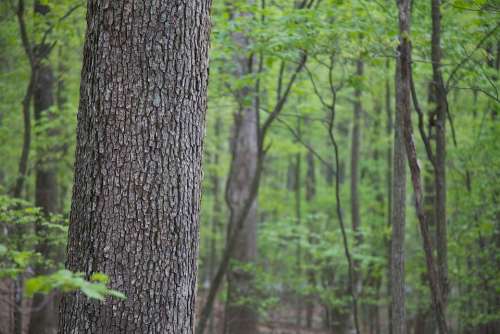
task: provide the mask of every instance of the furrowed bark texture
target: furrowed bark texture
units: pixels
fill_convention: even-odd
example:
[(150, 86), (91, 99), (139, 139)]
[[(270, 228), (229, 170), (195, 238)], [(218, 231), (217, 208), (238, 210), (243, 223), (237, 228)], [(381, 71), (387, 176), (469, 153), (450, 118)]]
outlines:
[(402, 94), (406, 93), (407, 88), (401, 80), (400, 60), (396, 62), (396, 107), (393, 158), (392, 164), (393, 168), (392, 181), (392, 194), (391, 219), (392, 225), (391, 248), (391, 275), (390, 292), (392, 301), (391, 306), (391, 329), (393, 334), (406, 334), (405, 290), (405, 277), (404, 273), (405, 255), (404, 248), (405, 232), (406, 210), (406, 161), (405, 146), (403, 134), (403, 114), (405, 108), (410, 106), (403, 105)]
[(194, 333), (194, 323), (201, 181), (202, 144), (207, 92), (210, 0), (135, 1), (127, 0), (118, 2), (89, 0), (88, 4), (87, 29), (81, 83), (74, 184), (69, 233), (67, 269), (84, 272), (87, 277), (96, 272), (102, 272), (110, 276), (110, 287), (126, 294), (127, 300), (109, 299), (104, 303), (90, 300), (81, 293), (68, 294), (62, 299), (59, 333), (158, 333), (181, 334)]

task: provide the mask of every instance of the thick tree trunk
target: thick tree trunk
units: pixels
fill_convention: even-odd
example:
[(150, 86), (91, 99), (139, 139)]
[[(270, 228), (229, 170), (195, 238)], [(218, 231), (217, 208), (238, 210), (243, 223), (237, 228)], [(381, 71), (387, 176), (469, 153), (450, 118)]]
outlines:
[(398, 59), (396, 66), (396, 107), (393, 157), (392, 198), (392, 207), (391, 218), (392, 226), (391, 249), (391, 312), (392, 333), (397, 334), (406, 334), (405, 290), (404, 268), (405, 260), (404, 244), (405, 236), (406, 204), (406, 158), (403, 133), (403, 115), (405, 108), (409, 108), (409, 101), (403, 100), (402, 95), (408, 93), (405, 89), (409, 89), (402, 80), (401, 75), (401, 63)]
[(194, 332), (194, 326), (203, 135), (207, 91), (210, 0), (156, 2), (146, 3), (127, 0), (119, 2), (105, 2), (90, 0), (88, 4), (87, 22), (88, 26), (84, 51), (78, 120), (75, 175), (69, 233), (67, 269), (84, 273), (87, 278), (97, 271), (109, 275), (111, 288), (121, 291), (127, 296), (126, 300), (109, 299), (105, 302), (89, 300), (80, 292), (65, 295), (61, 303), (60, 333), (154, 333), (189, 334)]

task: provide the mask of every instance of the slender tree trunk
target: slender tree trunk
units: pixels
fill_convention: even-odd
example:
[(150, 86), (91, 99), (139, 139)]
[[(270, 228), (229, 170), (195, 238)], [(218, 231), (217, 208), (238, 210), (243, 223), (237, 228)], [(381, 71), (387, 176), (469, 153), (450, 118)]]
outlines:
[(31, 144), (31, 105), (37, 72), (36, 60), (32, 49), (32, 45), (28, 38), (28, 35), (25, 20), (25, 7), (24, 0), (19, 0), (16, 14), (18, 21), (22, 45), (30, 64), (30, 78), (22, 103), (22, 110), (24, 131), (23, 136), (23, 142), (21, 154), (19, 161), (18, 174), (15, 184), (11, 192), (14, 197), (19, 198), (21, 197), (26, 177), (27, 179), (29, 155)]
[[(209, 283), (214, 278), (217, 262), (217, 239), (216, 237), (219, 232), (219, 228), (221, 223), (222, 206), (221, 199), (221, 181), (217, 172), (214, 172), (211, 178), (213, 190), (213, 205), (211, 229), (210, 250), (208, 274)], [(220, 145), (222, 126), (222, 120), (220, 116), (218, 116), (215, 123), (215, 137), (217, 145), (213, 157), (213, 163), (216, 167), (220, 164), (219, 152), (223, 149)], [(211, 313), (209, 323), (209, 334), (215, 334), (215, 326), (216, 326), (214, 314)]]
[[(309, 150), (306, 156), (306, 168), (305, 191), (305, 198), (309, 208), (311, 207), (316, 195), (316, 182), (315, 165), (315, 161), (313, 153)], [(315, 298), (314, 294), (310, 294), (307, 296), (306, 309), (306, 325), (310, 330), (313, 326), (314, 306)], [(316, 283), (316, 276), (314, 270), (310, 269), (307, 272), (307, 277), (309, 286), (314, 287)], [(309, 235), (309, 243), (313, 244), (314, 240)], [(314, 214), (313, 210), (309, 209), (309, 214)], [(314, 221), (310, 224), (310, 228), (313, 228)], [(309, 123), (306, 118), (305, 124), (308, 125)]]
[[(57, 163), (52, 156), (55, 152), (55, 148), (50, 147), (46, 150), (40, 151), (39, 150), (35, 168), (35, 205), (42, 208), (45, 214), (59, 212), (57, 172)], [(34, 102), (34, 116), (37, 123), (41, 122), (43, 117), (53, 118), (53, 114), (49, 110), (54, 104), (53, 92), (54, 84), (54, 77), (52, 67), (47, 62), (39, 66), (37, 78), (35, 83)], [(45, 134), (50, 137), (56, 134), (52, 130)]]
[[(25, 5), (24, 0), (18, 0), (16, 14), (22, 45), (30, 65), (29, 82), (22, 101), (23, 135), (21, 154), (19, 159), (18, 174), (15, 183), (10, 191), (11, 195), (16, 198), (22, 198), (24, 186), (28, 175), (28, 167), (31, 144), (31, 106), (37, 74), (37, 64), (34, 53), (32, 44), (29, 39), (25, 19)], [(25, 316), (26, 311), (29, 309), (29, 305), (26, 301), (23, 295), (24, 279), (24, 274), (19, 274), (11, 283), (8, 278), (5, 283), (7, 290), (7, 299), (13, 298), (5, 307), (7, 313), (9, 313), (9, 323), (12, 324), (11, 331), (16, 334), (21, 334), (25, 332), (30, 318)], [(15, 238), (19, 238), (24, 232), (25, 227), (20, 225), (10, 230), (4, 232)], [(5, 305), (0, 305), (3, 309)]]
[[(351, 146), (350, 184), (351, 221), (351, 225), (355, 240), (354, 243), (354, 254), (356, 254), (362, 242), (362, 233), (360, 229), (361, 221), (359, 191), (359, 181), (360, 173), (359, 168), (361, 136), (361, 118), (363, 112), (361, 98), (361, 87), (356, 87), (354, 91), (355, 100), (354, 105), (354, 109), (352, 123)], [(360, 295), (362, 288), (362, 280), (359, 261), (355, 259), (353, 261), (353, 293), (356, 295)], [(364, 67), (363, 61), (359, 59), (356, 63), (356, 75), (359, 77), (363, 77)]]
[[(211, 314), (216, 296), (225, 276), (230, 263), (231, 256), (238, 243), (238, 239), (248, 215), (251, 211), (259, 190), (260, 180), (262, 171), (263, 161), (266, 151), (263, 145), (267, 132), (274, 121), (280, 114), (287, 100), (295, 80), (306, 64), (307, 58), (307, 54), (302, 54), (299, 63), (292, 74), (281, 97), (277, 101), (272, 111), (258, 130), (258, 151), (255, 174), (253, 175), (250, 190), (246, 200), (242, 205), (241, 215), (236, 216), (234, 211), (230, 211), (230, 222), (234, 222), (233, 231), (228, 237), (225, 248), (222, 254), (221, 260), (215, 276), (211, 284), (207, 299), (200, 312), (200, 316), (196, 329), (196, 334), (203, 334), (205, 330), (210, 314)], [(259, 124), (258, 120), (259, 102), (259, 89), (256, 88), (257, 96), (255, 100), (255, 105), (257, 124)], [(257, 79), (256, 87), (259, 86)]]
[[(398, 59), (399, 63), (398, 65), (400, 76), (401, 91), (398, 100), (402, 107), (403, 127), (403, 131), (405, 146), (415, 197), (415, 205), (421, 233), (423, 246), (431, 291), (432, 302), (440, 334), (447, 334), (446, 316), (444, 310), (439, 274), (435, 261), (433, 253), (433, 248), (427, 219), (422, 202), (423, 198), (421, 180), (420, 168), (418, 163), (415, 144), (413, 140), (413, 132), (410, 106), (411, 96), (411, 51), (410, 28), (410, 0), (398, 0), (399, 14), (399, 31), (400, 39)], [(393, 319), (395, 310), (393, 307)]]
[[(360, 127), (362, 113), (363, 111), (361, 101), (361, 88), (357, 86), (354, 93), (355, 97), (353, 118), (351, 150), (351, 165), (350, 178), (351, 200), (351, 217), (352, 229), (355, 235), (357, 247), (362, 242), (362, 238), (360, 230), (361, 223), (359, 197), (359, 164), (360, 154), (361, 132), (361, 125)], [(359, 59), (356, 64), (356, 75), (361, 77), (363, 74), (364, 63)], [(359, 285), (359, 273), (355, 274), (356, 285)], [(356, 262), (356, 267), (359, 265)], [(355, 269), (358, 271), (359, 267)]]
[[(374, 301), (367, 304), (370, 334), (380, 334), (380, 294), (382, 276), (380, 272), (381, 269), (376, 263), (370, 262), (366, 278), (369, 288), (366, 295)], [(383, 171), (378, 168), (373, 171), (367, 171), (373, 185), (377, 190), (375, 200), (377, 204), (376, 208), (370, 209), (371, 213), (375, 217), (385, 218), (383, 209), (385, 205), (385, 195)], [(366, 128), (372, 127), (371, 140), (376, 144), (383, 136), (383, 116), (382, 114), (383, 106), (379, 98), (375, 98), (373, 102), (373, 122), (370, 122), (368, 114), (366, 112)], [(373, 161), (376, 166), (382, 166), (383, 157), (381, 153), (381, 146), (375, 145), (372, 152)], [(375, 228), (385, 228), (382, 224), (381, 226), (375, 226)], [(381, 256), (387, 255), (382, 253)]]
[[(392, 182), (393, 170), (392, 166), (393, 152), (391, 145), (392, 141), (389, 140), (389, 144), (387, 146), (386, 158), (387, 168), (386, 183), (387, 181), (387, 218), (387, 225), (392, 228), (392, 222), (391, 218), (392, 214)], [(385, 103), (387, 120), (386, 118), (386, 137), (390, 139), (393, 132), (393, 118), (391, 104), (391, 99), (390, 82), (389, 78), (386, 78), (385, 89)], [(387, 292), (390, 297), (392, 293), (391, 280), (392, 258), (391, 254), (392, 248), (391, 236), (387, 236), (386, 240), (387, 258)], [(388, 334), (392, 334), (392, 299), (388, 305), (387, 309), (388, 313)], [(390, 61), (386, 60), (386, 66), (387, 72), (389, 72), (390, 66)]]
[(436, 203), (435, 205), (437, 257), (438, 271), (439, 275), (443, 301), (443, 311), (446, 312), (449, 289), (448, 276), (447, 234), (446, 197), (446, 126), (448, 106), (447, 95), (442, 76), (441, 67), (442, 52), (441, 51), (441, 12), (440, 10), (441, 0), (431, 0), (432, 14), (432, 45), (431, 54), (433, 73), (433, 78), (434, 92), (436, 100), (436, 134), (435, 177)]
[[(428, 170), (424, 175), (424, 196), (423, 198), (424, 210), (432, 235), (436, 235), (435, 231), (436, 225), (435, 208), (436, 202), (435, 177), (434, 168), (431, 161), (423, 166)], [(435, 323), (433, 318), (432, 320), (432, 310), (426, 301), (419, 301), (419, 305), (415, 319), (415, 332), (416, 334), (420, 333), (435, 332)], [(435, 144), (435, 120), (436, 114), (434, 109), (429, 109), (428, 114), (427, 139), (431, 147)], [(433, 105), (437, 102), (435, 100), (434, 85), (429, 84), (428, 91), (428, 99), (429, 105)], [(428, 284), (428, 276), (424, 272), (420, 278), (423, 285)], [(433, 243), (436, 243), (436, 238), (432, 238)], [(433, 159), (433, 156), (428, 156), (429, 160)]]
[[(255, 197), (238, 236), (237, 246), (231, 254), (231, 261), (235, 261), (227, 273), (228, 287), (228, 297), (225, 314), (225, 325), (224, 334), (234, 334), (238, 333), (245, 334), (257, 333), (257, 313), (252, 304), (242, 303), (242, 300), (252, 296), (254, 276), (252, 270), (240, 266), (246, 264), (254, 264), (257, 256), (256, 241), (257, 201)], [(251, 107), (244, 107), (237, 116), (235, 136), (233, 140), (233, 155), (230, 169), (231, 173), (228, 180), (227, 202), (232, 214), (233, 219), (228, 227), (228, 241), (238, 220), (242, 214), (246, 202), (250, 196), (252, 184), (252, 178), (255, 173), (258, 153), (257, 122), (255, 110)]]
[[(57, 79), (56, 92), (56, 101), (59, 117), (63, 117), (69, 109), (67, 104), (68, 100), (68, 91), (66, 83), (66, 76), (68, 72), (68, 68), (67, 61), (65, 57), (67, 48), (67, 41), (63, 41), (58, 47), (56, 81)], [(71, 190), (69, 185), (65, 182), (59, 181), (59, 211), (65, 211), (67, 203), (68, 194)], [(59, 148), (60, 150), (59, 159), (63, 161), (69, 156), (69, 143), (64, 142)], [(64, 258), (64, 253), (60, 252), (60, 258)]]
[[(55, 213), (59, 211), (57, 172), (57, 163), (52, 155), (56, 152), (54, 147), (49, 147), (36, 153), (38, 157), (35, 167), (35, 205), (41, 208), (45, 214)], [(40, 123), (44, 117), (50, 120), (54, 117), (50, 109), (54, 104), (54, 86), (55, 80), (52, 67), (49, 61), (50, 46), (47, 44), (40, 44), (35, 47), (37, 51), (37, 56), (41, 62), (38, 66), (37, 74), (34, 85), (34, 114), (35, 122)], [(42, 294), (36, 294), (33, 299), (29, 330), (29, 334), (48, 334), (57, 332), (57, 306), (54, 300), (46, 300), (46, 296)], [(44, 256), (50, 259), (51, 251), (46, 235), (48, 231), (46, 227), (37, 225), (34, 230), (38, 236), (39, 240), (36, 250)], [(36, 14), (44, 15), (49, 12), (49, 7), (36, 2), (34, 8)], [(44, 266), (37, 266), (34, 273), (38, 275), (49, 273), (48, 269)], [(48, 130), (44, 135), (50, 138), (56, 134), (53, 130)]]
[[(295, 166), (294, 181), (295, 189), (294, 193), (295, 197), (295, 213), (296, 223), (299, 228), (302, 223), (301, 193), (301, 186), (300, 182), (301, 170), (301, 154), (297, 153), (295, 156)], [(301, 330), (300, 329), (302, 325), (302, 312), (303, 300), (300, 291), (297, 291), (296, 298), (296, 322), (297, 328), (296, 333), (300, 334)], [(296, 253), (296, 272), (297, 278), (301, 279), (302, 271), (302, 265), (301, 261), (302, 253), (300, 237), (299, 236), (297, 240)], [(299, 120), (298, 129), (300, 134), (300, 122)]]
[(210, 0), (154, 2), (105, 2), (90, 0), (88, 4), (87, 23), (88, 28), (85, 42), (78, 119), (75, 177), (69, 232), (67, 268), (84, 274), (87, 278), (97, 271), (110, 276), (110, 287), (125, 293), (127, 300), (110, 299), (103, 303), (90, 300), (80, 292), (65, 295), (61, 304), (60, 333), (151, 333), (192, 334), (194, 329), (202, 155), (208, 72), (209, 20)]
[[(235, 123), (233, 127), (233, 137), (231, 141), (232, 151), (232, 158), (229, 177), (227, 182), (226, 201), (231, 213), (231, 220), (228, 226), (227, 242), (229, 242), (239, 218), (243, 214), (246, 204), (251, 196), (253, 177), (256, 173), (259, 150), (258, 145), (258, 121), (255, 103), (254, 88), (248, 85), (236, 92), (236, 101), (239, 107), (235, 117)], [(248, 334), (257, 333), (257, 312), (253, 304), (243, 301), (254, 294), (254, 276), (253, 269), (249, 270), (247, 266), (255, 264), (257, 254), (256, 237), (257, 215), (257, 199), (254, 197), (237, 239), (238, 246), (231, 253), (230, 258), (231, 264), (227, 274), (228, 288), (228, 297), (225, 312), (224, 334)], [(238, 47), (238, 54), (234, 55), (236, 70), (234, 74), (238, 80), (254, 72), (252, 66), (254, 56), (246, 54), (250, 41), (246, 35), (240, 32), (234, 32), (233, 37), (234, 42)], [(246, 13), (233, 13), (235, 18), (250, 15)]]
[[(398, 60), (396, 64), (396, 107), (394, 144), (392, 190), (392, 207), (391, 218), (392, 226), (391, 249), (391, 287), (392, 333), (397, 334), (406, 334), (405, 290), (405, 277), (404, 273), (405, 267), (405, 254), (404, 249), (405, 231), (406, 209), (406, 158), (403, 133), (403, 115), (405, 108), (409, 108), (409, 99), (407, 102), (403, 97), (409, 88), (406, 83), (402, 81), (401, 70), (401, 62)], [(405, 1), (401, 1), (399, 6), (406, 7)]]

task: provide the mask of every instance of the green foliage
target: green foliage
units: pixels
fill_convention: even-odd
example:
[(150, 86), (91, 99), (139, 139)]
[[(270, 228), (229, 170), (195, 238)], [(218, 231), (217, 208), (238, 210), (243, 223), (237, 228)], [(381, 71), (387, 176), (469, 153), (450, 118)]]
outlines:
[[(342, 315), (349, 314), (351, 300), (348, 291), (348, 270), (336, 210), (333, 178), (339, 173), (342, 209), (352, 256), (359, 264), (364, 286), (359, 296), (360, 308), (388, 305), (387, 280), (389, 225), (389, 175), (393, 132), (386, 129), (394, 114), (394, 65), (398, 42), (397, 1), (325, 0), (310, 8), (297, 9), (298, 0), (213, 2), (210, 60), (209, 108), (206, 123), (203, 195), (201, 210), (200, 286), (206, 286), (214, 259), (218, 262), (223, 251), (229, 214), (225, 201), (224, 189), (231, 159), (229, 138), (235, 130), (233, 117), (239, 102), (252, 107), (259, 81), (259, 116), (261, 124), (272, 109), (290, 78), (302, 54), (308, 53), (307, 67), (299, 74), (281, 114), (273, 124), (265, 142), (270, 147), (265, 160), (258, 200), (258, 259), (254, 264), (233, 263), (234, 267), (255, 276), (254, 293), (239, 301), (256, 308), (264, 318), (281, 309), (290, 295), (308, 298)], [(447, 183), (449, 234), (450, 316), (459, 333), (500, 319), (497, 298), (500, 286), (499, 255), (500, 145), (498, 71), (499, 12), (494, 0), (451, 0), (442, 2), (442, 71), (448, 91), (449, 111), (457, 141), (455, 146), (450, 126), (447, 122)], [(36, 45), (50, 26), (47, 42), (55, 47), (44, 63), (52, 66), (57, 83), (54, 106), (32, 125), (32, 142), (23, 201), (0, 195), (0, 278), (25, 277), (25, 294), (79, 291), (92, 298), (123, 297), (119, 292), (107, 289), (108, 277), (100, 273), (72, 273), (62, 269), (61, 250), (66, 242), (68, 212), (70, 207), (82, 49), (85, 32), (85, 4), (79, 0), (44, 1), (52, 7), (48, 15), (35, 15), (32, 1), (26, 1), (26, 21), (30, 40)], [(0, 193), (6, 195), (16, 181), (22, 144), (23, 122), (20, 105), (29, 83), (30, 67), (20, 41), (14, 1), (1, 1), (0, 6), (0, 111)], [(427, 131), (430, 113), (435, 106), (429, 99), (429, 84), (432, 79), (430, 1), (413, 1), (411, 38), (415, 87), (424, 115), (424, 125)], [(407, 313), (410, 318), (430, 309), (430, 301), (420, 237), (412, 205), (413, 195), (408, 185), (406, 244), (406, 279)], [(351, 225), (349, 176), (354, 89), (362, 90), (360, 187), (362, 245), (355, 246)], [(62, 215), (46, 215), (33, 206), (36, 165), (55, 171), (60, 185)], [(338, 142), (340, 169), (329, 172), (334, 160), (333, 149), (328, 136), (329, 105), (333, 103), (331, 83), (336, 88), (335, 123), (333, 130)], [(314, 156), (315, 196), (306, 199), (307, 149), (302, 142), (310, 146), (323, 161)], [(290, 181), (294, 158), (300, 154), (299, 192), (300, 208)], [(419, 135), (415, 130), (415, 138), (425, 177), (432, 176)], [(238, 75), (236, 59), (247, 59), (254, 70), (252, 74)], [(234, 92), (246, 87), (251, 92), (244, 101), (236, 101)], [(43, 239), (53, 251), (42, 255), (36, 248)], [(366, 69), (362, 76), (354, 74), (357, 60), (363, 60)], [(32, 277), (33, 268), (47, 268), (49, 274)], [(233, 40), (236, 35), (249, 40), (245, 48)], [(290, 131), (290, 127), (301, 137), (299, 141)], [(225, 299), (225, 288), (219, 297)]]
[(47, 294), (54, 290), (58, 290), (64, 293), (76, 291), (80, 291), (89, 298), (103, 301), (108, 296), (126, 300), (126, 296), (122, 293), (118, 291), (110, 289), (105, 285), (108, 283), (108, 277), (101, 273), (96, 273), (92, 274), (89, 281), (83, 278), (84, 275), (80, 273), (75, 273), (63, 269), (49, 275), (42, 275), (27, 279), (25, 283), (25, 289), (26, 297), (30, 297), (37, 293), (42, 293)]
[[(41, 213), (41, 209), (31, 206), (29, 202), (5, 196), (0, 196), (0, 218), (1, 226), (4, 231), (0, 237), (0, 279), (13, 279), (24, 278), (24, 297), (29, 298), (37, 293), (48, 294), (54, 291), (59, 291), (65, 293), (76, 291), (80, 291), (89, 298), (103, 300), (108, 296), (122, 299), (126, 297), (120, 292), (107, 287), (108, 277), (102, 273), (94, 273), (86, 280), (84, 273), (74, 273), (65, 269), (59, 269), (62, 265), (50, 254), (43, 254), (35, 250), (39, 243), (43, 242), (51, 248), (59, 248), (66, 244), (67, 223), (60, 215), (47, 216)], [(39, 266), (45, 267), (47, 271), (56, 270), (49, 274), (32, 276), (33, 268)], [(44, 233), (40, 233), (39, 227), (43, 227)]]

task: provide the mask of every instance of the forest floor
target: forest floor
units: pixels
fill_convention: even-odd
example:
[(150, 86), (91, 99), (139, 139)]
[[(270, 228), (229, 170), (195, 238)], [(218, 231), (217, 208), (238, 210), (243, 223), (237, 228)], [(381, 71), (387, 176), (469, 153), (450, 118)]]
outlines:
[[(307, 328), (305, 324), (301, 325), (296, 324), (297, 312), (293, 305), (289, 303), (282, 303), (280, 306), (274, 309), (268, 314), (266, 318), (261, 317), (259, 325), (259, 334), (336, 334), (321, 327), (322, 327), (322, 310), (318, 307), (315, 308), (313, 314), (313, 324), (312, 328)], [(224, 307), (223, 301), (217, 300), (214, 306), (213, 330), (211, 331), (207, 329), (206, 333), (211, 334), (216, 334), (223, 333)], [(203, 296), (198, 298), (199, 306), (203, 305), (204, 300)], [(303, 312), (303, 317), (302, 321), (305, 322), (305, 306)]]

